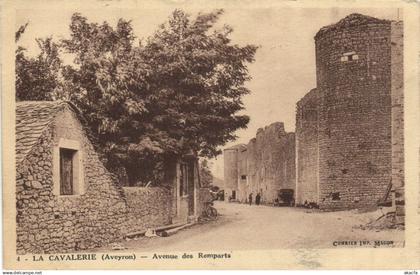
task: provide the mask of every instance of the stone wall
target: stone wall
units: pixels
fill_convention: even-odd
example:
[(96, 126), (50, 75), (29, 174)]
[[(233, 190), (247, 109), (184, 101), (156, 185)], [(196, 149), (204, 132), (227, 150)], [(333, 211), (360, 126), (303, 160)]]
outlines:
[[(70, 252), (100, 246), (124, 237), (127, 210), (122, 189), (115, 184), (112, 178), (100, 161), (91, 144), (86, 137), (82, 127), (72, 111), (66, 109), (56, 117), (53, 125), (45, 130), (39, 140), (23, 161), (17, 167), (16, 189), (17, 225), (17, 254), (34, 253), (41, 253)], [(53, 171), (56, 164), (53, 160), (53, 149), (63, 137), (80, 142), (83, 153), (84, 185), (84, 191), (81, 195), (61, 196), (54, 194), (54, 182)]]
[(284, 142), (283, 147), (282, 158), (279, 159), (279, 161), (283, 162), (283, 171), (280, 178), (284, 179), (280, 185), (281, 188), (289, 189), (293, 189), (295, 192), (296, 183), (295, 185), (296, 177), (296, 146), (295, 133), (291, 132), (292, 133), (286, 133)]
[[(283, 123), (277, 122), (257, 131), (256, 138), (251, 140), (246, 147), (242, 146), (238, 147), (234, 158), (229, 155), (225, 155), (225, 172), (227, 164), (231, 166), (227, 169), (237, 168), (236, 172), (238, 185), (238, 200), (241, 202), (246, 202), (250, 193), (253, 193), (253, 201), (255, 201), (255, 197), (257, 193), (261, 193), (261, 203), (273, 203), (276, 198), (280, 189), (295, 189), (295, 138), (294, 133), (289, 133), (285, 132)], [(226, 156), (228, 156), (228, 162), (226, 162)], [(225, 181), (227, 180), (225, 175)]]
[[(243, 160), (246, 159), (246, 145), (242, 144), (239, 144), (223, 150), (223, 154), (224, 158), (224, 184), (223, 188), (225, 192), (225, 200), (228, 201), (230, 197), (235, 196), (235, 201), (240, 197), (239, 192), (239, 185), (241, 177), (240, 172), (243, 172), (243, 168), (246, 166), (246, 161)], [(241, 183), (245, 183), (242, 180)], [(238, 170), (242, 169), (241, 171)]]
[(297, 103), (296, 114), (296, 151), (297, 173), (296, 196), (296, 204), (313, 203), (318, 203), (318, 122), (318, 105), (317, 90), (313, 89), (308, 93)]
[(251, 193), (256, 194), (257, 187), (259, 179), (259, 155), (260, 155), (258, 150), (257, 149), (257, 142), (256, 138), (252, 138), (247, 145), (247, 185), (245, 189), (246, 191), (242, 200), (243, 202), (247, 202), (248, 200), (248, 195)]
[(317, 84), (319, 95), (319, 128), (318, 132), (319, 152), (319, 204), (322, 209), (334, 209), (364, 208), (376, 205), (378, 200), (383, 198), (391, 179), (391, 104), (390, 35), (390, 22), (354, 14), (347, 17), (335, 25), (322, 29), (315, 38), (316, 50)]
[(273, 203), (276, 198), (280, 189), (295, 189), (295, 146), (294, 133), (286, 133), (284, 129), (284, 124), (280, 122), (277, 122), (257, 131), (256, 140), (256, 167), (257, 173), (256, 182), (252, 182), (250, 190), (255, 195), (260, 192), (263, 203)]
[(237, 200), (241, 202), (245, 202), (246, 200), (248, 190), (247, 177), (247, 149), (245, 145), (237, 149), (239, 150), (238, 151), (238, 193)]
[(224, 183), (225, 201), (228, 201), (230, 196), (232, 196), (232, 191), (236, 192), (238, 187), (237, 185), (238, 173), (237, 150), (236, 148), (228, 148), (223, 151), (224, 163)]
[(128, 211), (127, 231), (129, 233), (159, 226), (171, 224), (172, 220), (172, 215), (171, 211), (172, 203), (172, 197), (171, 190), (161, 187), (123, 187), (127, 203)]

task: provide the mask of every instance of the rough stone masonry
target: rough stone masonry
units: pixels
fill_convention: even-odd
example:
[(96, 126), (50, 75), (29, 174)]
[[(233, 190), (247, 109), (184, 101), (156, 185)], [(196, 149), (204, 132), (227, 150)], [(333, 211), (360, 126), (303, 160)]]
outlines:
[(403, 205), (403, 105), (402, 52), (402, 22), (393, 22), (357, 14), (351, 14), (337, 23), (323, 28), (315, 35), (317, 88), (309, 92), (297, 105), (296, 122), (297, 150), (297, 203), (316, 202), (323, 209), (332, 210), (375, 207), (379, 200), (383, 199), (392, 183), (400, 204)]
[(296, 180), (296, 195), (295, 200), (297, 205), (301, 205), (318, 202), (319, 183), (318, 154), (318, 105), (317, 90), (313, 89), (308, 93), (297, 103), (296, 114)]
[(255, 138), (251, 139), (247, 145), (237, 145), (224, 150), (225, 190), (235, 190), (236, 200), (243, 202), (248, 201), (248, 196), (252, 193), (254, 202), (257, 193), (261, 194), (261, 202), (270, 204), (273, 203), (278, 196), (279, 189), (289, 189), (294, 190), (295, 186), (295, 137), (294, 133), (289, 133), (285, 131), (283, 122), (276, 122), (258, 130)]
[[(39, 253), (69, 252), (99, 246), (123, 237), (126, 229), (126, 216), (128, 212), (121, 188), (115, 184), (111, 176), (102, 164), (89, 141), (77, 116), (70, 106), (63, 102), (19, 102), (17, 106), (16, 114), (17, 120), (16, 125), (16, 159), (17, 163), (16, 188), (16, 214), (17, 254)], [(62, 140), (72, 140), (73, 150), (77, 144), (80, 164), (79, 169), (85, 177), (77, 178), (78, 186), (73, 195), (60, 196), (57, 190), (57, 176), (55, 172), (60, 165), (60, 161), (56, 159), (56, 150)]]

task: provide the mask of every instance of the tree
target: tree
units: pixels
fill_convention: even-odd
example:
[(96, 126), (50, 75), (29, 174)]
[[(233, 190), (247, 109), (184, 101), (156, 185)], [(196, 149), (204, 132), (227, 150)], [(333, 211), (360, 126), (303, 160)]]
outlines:
[[(62, 62), (59, 56), (59, 47), (50, 37), (45, 39), (35, 39), (41, 51), (39, 55), (35, 58), (29, 58), (25, 55), (26, 49), (19, 46), (16, 51), (16, 100), (52, 100), (57, 99), (62, 92), (60, 73)], [(24, 33), (29, 23), (27, 23), (19, 28), (15, 35), (15, 41), (18, 42), (20, 38)]]
[(250, 91), (244, 87), (244, 82), (250, 79), (246, 64), (254, 61), (254, 57), (257, 47), (252, 45), (242, 47), (232, 44), (228, 35), (233, 31), (231, 27), (225, 25), (222, 29), (210, 31), (224, 11), (220, 10), (211, 13), (199, 14), (193, 21), (187, 14), (180, 10), (175, 10), (167, 22), (161, 25), (158, 30), (148, 41), (141, 53), (142, 58), (150, 67), (151, 74), (147, 75), (146, 81), (149, 85), (147, 98), (149, 109), (148, 116), (154, 128), (165, 135), (165, 144), (160, 143), (164, 149), (182, 154), (191, 150), (204, 157), (213, 157), (219, 154), (218, 146), (235, 139), (234, 132), (238, 129), (246, 127), (250, 117), (236, 114), (243, 109), (242, 97)]
[(213, 176), (210, 170), (209, 164), (207, 159), (202, 159), (199, 164), (200, 172), (199, 171), (200, 177), (201, 186), (207, 186), (205, 187), (212, 185), (213, 181)]
[(145, 115), (148, 111), (145, 105), (144, 93), (147, 84), (143, 78), (149, 71), (140, 58), (139, 52), (141, 48), (133, 46), (135, 37), (130, 22), (120, 19), (115, 30), (106, 22), (100, 24), (88, 22), (86, 18), (77, 13), (72, 16), (70, 25), (71, 37), (60, 42), (66, 52), (74, 56), (74, 66), (68, 65), (63, 70), (63, 76), (67, 83), (67, 89), (71, 90), (70, 99), (82, 110), (92, 130), (98, 138), (98, 147), (105, 154), (108, 168), (115, 172), (121, 165), (127, 171), (129, 183), (134, 184), (141, 179), (144, 183), (150, 180), (158, 181), (160, 173), (156, 171), (161, 158), (162, 150), (148, 132), (151, 126)]
[[(244, 87), (244, 82), (250, 79), (247, 69), (247, 63), (253, 62), (257, 47), (250, 45), (242, 47), (232, 44), (229, 38), (232, 28), (225, 26), (219, 30), (213, 30), (214, 25), (222, 14), (221, 10), (199, 15), (193, 19), (188, 14), (176, 9), (166, 23), (162, 24), (156, 32), (143, 43), (136, 45), (131, 22), (120, 19), (114, 29), (106, 21), (101, 24), (87, 22), (87, 18), (77, 13), (72, 16), (70, 26), (70, 38), (61, 40), (58, 45), (65, 53), (74, 57), (73, 64), (64, 66), (55, 59), (45, 57), (55, 57), (55, 43), (50, 47), (42, 46), (49, 50), (40, 58), (47, 66), (35, 77), (43, 81), (42, 85), (25, 78), (22, 82), (37, 86), (37, 92), (29, 95), (34, 99), (39, 95), (48, 94), (47, 90), (59, 90), (58, 97), (69, 99), (81, 109), (98, 141), (98, 148), (106, 156), (107, 167), (114, 172), (124, 166), (131, 184), (138, 181), (161, 180), (161, 172), (165, 161), (190, 153), (206, 157), (213, 157), (220, 153), (219, 146), (236, 138), (234, 132), (238, 129), (246, 127), (250, 117), (236, 114), (243, 109), (242, 97), (250, 91)], [(52, 70), (58, 63), (61, 67), (57, 70), (62, 77), (59, 85), (54, 81), (58, 79)], [(32, 67), (23, 62), (25, 70)]]

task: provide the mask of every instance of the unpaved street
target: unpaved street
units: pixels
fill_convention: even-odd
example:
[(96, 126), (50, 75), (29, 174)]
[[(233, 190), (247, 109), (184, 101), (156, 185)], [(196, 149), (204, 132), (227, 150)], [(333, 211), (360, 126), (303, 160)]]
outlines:
[[(235, 203), (216, 202), (216, 206), (221, 216), (215, 221), (196, 225), (169, 237), (156, 237), (150, 238), (142, 237), (136, 240), (129, 240), (120, 244), (130, 251), (178, 251), (223, 250), (260, 249), (314, 248), (323, 248), (334, 247), (333, 241), (357, 241), (357, 248), (360, 240), (379, 241), (393, 241), (395, 246), (403, 246), (404, 230), (385, 230), (381, 231), (356, 229), (352, 227), (368, 222), (373, 217), (372, 213), (357, 213), (357, 211), (323, 212), (314, 212), (309, 209), (247, 205)], [(110, 251), (106, 246), (95, 251)], [(345, 247), (355, 246), (347, 244)]]

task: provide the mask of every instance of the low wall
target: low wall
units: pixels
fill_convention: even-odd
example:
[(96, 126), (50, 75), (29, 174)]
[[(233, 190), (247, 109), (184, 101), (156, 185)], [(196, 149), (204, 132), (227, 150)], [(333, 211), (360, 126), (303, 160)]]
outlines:
[(127, 224), (127, 233), (139, 231), (146, 229), (169, 224), (172, 222), (171, 211), (171, 207), (172, 199), (171, 192), (169, 189), (161, 187), (123, 187), (126, 198), (128, 211)]

